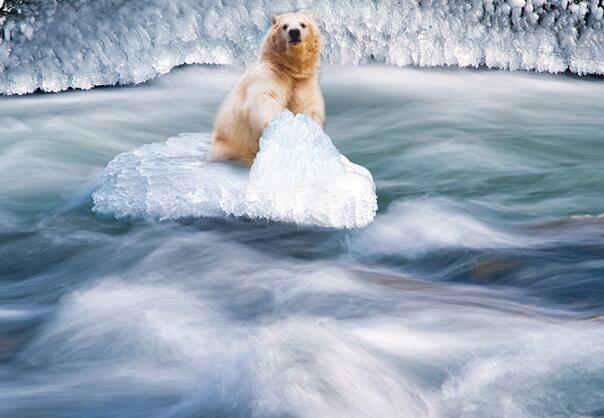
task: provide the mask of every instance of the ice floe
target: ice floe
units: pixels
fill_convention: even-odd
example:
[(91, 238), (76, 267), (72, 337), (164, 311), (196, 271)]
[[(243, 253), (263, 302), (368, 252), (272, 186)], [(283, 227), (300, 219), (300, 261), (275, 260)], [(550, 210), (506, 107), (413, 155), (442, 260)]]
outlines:
[(163, 143), (149, 144), (119, 155), (108, 164), (100, 187), (93, 195), (94, 211), (120, 218), (170, 219), (232, 215), (251, 218), (335, 228), (352, 228), (365, 226), (373, 220), (377, 207), (374, 183), (370, 172), (363, 167), (352, 163), (338, 151), (322, 129), (305, 115), (295, 115), (284, 110), (265, 131), (260, 141), (260, 150), (251, 169), (228, 163), (207, 161), (207, 153), (210, 143), (210, 134), (182, 134)]

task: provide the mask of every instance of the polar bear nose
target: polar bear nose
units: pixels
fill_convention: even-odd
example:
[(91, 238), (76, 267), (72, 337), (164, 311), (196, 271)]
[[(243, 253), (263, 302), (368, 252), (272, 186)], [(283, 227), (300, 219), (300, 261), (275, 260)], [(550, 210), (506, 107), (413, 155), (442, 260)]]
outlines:
[(298, 29), (292, 29), (288, 31), (290, 38), (293, 41), (300, 41), (300, 30)]

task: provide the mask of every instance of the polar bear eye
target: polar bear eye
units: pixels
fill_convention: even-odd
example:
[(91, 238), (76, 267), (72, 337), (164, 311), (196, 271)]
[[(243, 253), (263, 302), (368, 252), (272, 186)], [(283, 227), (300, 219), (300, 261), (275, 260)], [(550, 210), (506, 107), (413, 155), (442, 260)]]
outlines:
[(306, 25), (304, 23), (300, 23), (300, 25), (302, 28), (306, 28)]
[(286, 23), (284, 26), (283, 24), (283, 30), (287, 30), (288, 26)]

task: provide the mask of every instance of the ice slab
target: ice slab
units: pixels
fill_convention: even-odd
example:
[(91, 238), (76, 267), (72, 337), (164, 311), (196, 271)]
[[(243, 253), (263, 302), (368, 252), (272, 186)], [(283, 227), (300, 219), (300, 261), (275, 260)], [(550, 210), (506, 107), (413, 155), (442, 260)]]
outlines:
[(329, 138), (318, 125), (304, 115), (295, 115), (284, 110), (265, 131), (260, 141), (260, 150), (251, 169), (222, 162), (209, 162), (207, 156), (210, 144), (210, 135), (195, 133), (181, 134), (163, 143), (149, 144), (119, 155), (108, 164), (100, 188), (93, 193), (94, 211), (121, 218), (171, 219), (229, 215), (334, 228), (351, 228), (367, 226), (373, 219), (377, 208), (374, 182), (368, 170), (351, 162), (337, 150)]

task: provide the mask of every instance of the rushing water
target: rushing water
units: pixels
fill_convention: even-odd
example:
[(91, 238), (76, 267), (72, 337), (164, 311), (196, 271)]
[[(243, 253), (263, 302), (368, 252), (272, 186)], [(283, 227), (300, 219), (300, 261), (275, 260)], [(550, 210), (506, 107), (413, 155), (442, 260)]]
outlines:
[(93, 213), (91, 194), (99, 185), (104, 167), (116, 154), (184, 132), (210, 132), (217, 107), (237, 75), (227, 69), (187, 67), (140, 86), (0, 98), (0, 415), (4, 417), (160, 416), (365, 417), (601, 417), (604, 410), (604, 219), (577, 216), (604, 213), (604, 82), (600, 79), (491, 71), (425, 70), (365, 66), (325, 68), (322, 79), (329, 120), (325, 129), (341, 152), (373, 172), (380, 207), (374, 223), (362, 230), (342, 231), (228, 217), (159, 222), (118, 220)]

